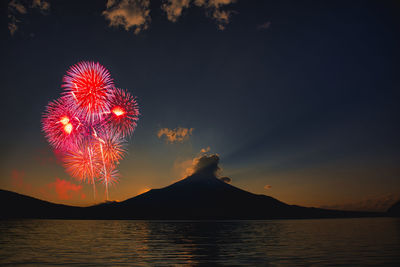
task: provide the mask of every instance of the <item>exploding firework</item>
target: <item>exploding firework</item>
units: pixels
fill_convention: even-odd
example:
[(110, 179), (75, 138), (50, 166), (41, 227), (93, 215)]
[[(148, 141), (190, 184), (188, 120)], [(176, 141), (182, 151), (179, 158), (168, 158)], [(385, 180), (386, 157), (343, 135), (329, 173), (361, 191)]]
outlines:
[(104, 170), (102, 170), (100, 171), (101, 175), (99, 180), (104, 184), (107, 186), (114, 184), (118, 181), (119, 177), (119, 173), (117, 169), (115, 167), (111, 166), (105, 170), (107, 171), (105, 173)]
[(88, 142), (81, 145), (75, 149), (70, 151), (66, 152), (63, 159), (66, 169), (69, 174), (80, 181), (85, 182), (94, 183), (94, 178), (99, 176), (100, 172), (101, 164), (100, 158), (93, 146), (93, 145)]
[(113, 166), (118, 165), (120, 160), (122, 159), (125, 152), (126, 152), (124, 147), (125, 143), (125, 139), (121, 135), (121, 134), (111, 128), (109, 128), (100, 133), (98, 137), (98, 142), (96, 146), (97, 151), (103, 150), (103, 154), (105, 163)]
[(68, 105), (68, 101), (64, 98), (60, 98), (60, 99), (50, 102), (45, 113), (44, 114), (42, 120), (42, 129), (44, 132), (46, 137), (51, 145), (57, 150), (66, 150), (71, 149), (79, 143), (82, 139), (84, 137), (85, 127), (82, 123), (76, 110)]
[(109, 73), (103, 66), (98, 63), (90, 62), (80, 62), (69, 69), (63, 79), (64, 83), (63, 86), (65, 90), (65, 95), (75, 102), (79, 110), (86, 119), (90, 121), (101, 119), (104, 114), (109, 112), (109, 100), (113, 86), (113, 82)]
[(110, 98), (110, 112), (106, 120), (124, 136), (130, 135), (134, 130), (137, 125), (138, 118), (139, 114), (139, 110), (138, 105), (135, 98), (128, 92), (118, 88), (114, 89), (111, 97)]
[(110, 74), (101, 64), (92, 62), (80, 62), (69, 69), (63, 80), (64, 96), (59, 99), (49, 103), (42, 119), (43, 130), (46, 137), (56, 153), (61, 154), (67, 172), (73, 177), (82, 182), (92, 183), (95, 197), (95, 180), (98, 180), (104, 184), (106, 189), (106, 196), (108, 200), (108, 186), (117, 181), (119, 176), (116, 168), (125, 154), (125, 138), (132, 134), (138, 122), (139, 110), (138, 105), (134, 97), (127, 91), (114, 88)]

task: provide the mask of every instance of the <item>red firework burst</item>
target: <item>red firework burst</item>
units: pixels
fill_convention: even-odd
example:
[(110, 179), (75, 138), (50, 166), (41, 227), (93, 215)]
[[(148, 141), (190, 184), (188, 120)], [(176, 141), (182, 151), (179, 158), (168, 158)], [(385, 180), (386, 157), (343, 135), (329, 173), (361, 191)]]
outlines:
[(125, 139), (117, 132), (111, 129), (106, 129), (99, 133), (98, 140), (96, 147), (98, 154), (101, 154), (104, 159), (104, 164), (108, 166), (114, 166), (118, 165), (120, 160), (122, 159), (125, 152), (126, 152), (124, 147), (125, 143)]
[(105, 186), (108, 200), (108, 186), (118, 180), (118, 173), (116, 168), (126, 152), (124, 148), (126, 137), (133, 133), (138, 121), (139, 109), (135, 98), (127, 91), (114, 88), (109, 72), (99, 63), (89, 62), (80, 62), (69, 69), (63, 80), (64, 96), (48, 105), (42, 119), (43, 129), (46, 137), (56, 153), (62, 154), (66, 171), (72, 176), (81, 181), (92, 183), (95, 198), (95, 178), (99, 179)]
[(69, 69), (63, 79), (64, 83), (63, 86), (65, 89), (65, 94), (75, 101), (80, 111), (87, 120), (92, 121), (101, 118), (104, 114), (109, 112), (109, 99), (113, 87), (113, 83), (110, 74), (107, 69), (98, 63), (92, 62), (80, 62)]
[(110, 103), (110, 112), (108, 115), (107, 120), (117, 131), (121, 133), (123, 137), (130, 135), (134, 130), (137, 125), (138, 117), (140, 114), (138, 105), (135, 98), (128, 92), (119, 88), (115, 88), (113, 91), (109, 101)]
[(77, 111), (68, 104), (68, 100), (63, 97), (59, 99), (49, 103), (47, 107), (46, 111), (43, 115), (42, 120), (42, 129), (44, 132), (46, 137), (51, 145), (57, 150), (66, 150), (71, 149), (81, 141), (84, 135), (85, 130)]
[(104, 168), (100, 170), (100, 176), (99, 181), (106, 185), (107, 188), (106, 188), (108, 191), (108, 186), (111, 185), (115, 184), (119, 179), (119, 175), (120, 177), (118, 170), (114, 167), (116, 166), (108, 166), (105, 170)]
[(99, 156), (91, 143), (87, 142), (86, 144), (83, 144), (73, 150), (68, 151), (65, 155), (63, 160), (67, 171), (71, 176), (85, 182), (94, 183), (94, 178), (99, 176), (100, 170), (102, 167), (100, 155)]

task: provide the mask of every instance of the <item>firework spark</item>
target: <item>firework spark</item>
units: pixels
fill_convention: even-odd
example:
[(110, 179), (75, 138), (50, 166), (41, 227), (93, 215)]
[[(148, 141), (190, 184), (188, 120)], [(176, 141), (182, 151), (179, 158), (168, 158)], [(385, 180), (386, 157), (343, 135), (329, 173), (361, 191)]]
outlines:
[(65, 98), (61, 98), (50, 102), (45, 113), (44, 114), (42, 120), (42, 129), (47, 139), (52, 146), (57, 150), (66, 150), (71, 149), (75, 146), (81, 141), (84, 136), (84, 127), (82, 124), (78, 114), (75, 109), (71, 108), (67, 103), (68, 102)]
[(121, 132), (124, 137), (131, 134), (134, 130), (137, 125), (138, 118), (139, 114), (139, 110), (138, 105), (135, 98), (128, 92), (119, 88), (115, 88), (110, 99), (110, 112), (108, 115), (107, 119), (112, 126), (117, 129), (117, 131)]
[(100, 133), (98, 139), (99, 141), (96, 147), (100, 150), (100, 143), (103, 150), (104, 158), (107, 165), (117, 165), (123, 157), (124, 153), (126, 152), (124, 147), (125, 143), (125, 139), (121, 135), (121, 134), (111, 128), (109, 128)]
[(91, 143), (88, 142), (81, 145), (75, 149), (69, 151), (65, 153), (63, 160), (67, 171), (70, 175), (80, 181), (85, 182), (94, 183), (94, 178), (99, 176), (100, 173), (101, 163), (99, 160), (99, 156)]
[(70, 68), (63, 80), (64, 82), (63, 86), (65, 90), (65, 95), (69, 97), (71, 100), (76, 102), (78, 109), (87, 120), (92, 121), (97, 119), (101, 119), (104, 114), (109, 112), (109, 100), (113, 87), (113, 83), (109, 72), (103, 66), (98, 63), (90, 62), (80, 62)]
[(49, 103), (42, 119), (42, 127), (46, 137), (56, 153), (62, 154), (63, 161), (67, 172), (80, 181), (93, 184), (93, 189), (95, 197), (95, 180), (97, 179), (105, 185), (107, 201), (109, 185), (116, 182), (119, 176), (116, 168), (122, 159), (125, 153), (126, 138), (133, 133), (138, 121), (139, 109), (135, 98), (127, 91), (114, 88), (112, 80), (108, 70), (98, 63), (90, 62), (80, 62), (69, 69), (63, 79), (64, 95), (59, 99)]

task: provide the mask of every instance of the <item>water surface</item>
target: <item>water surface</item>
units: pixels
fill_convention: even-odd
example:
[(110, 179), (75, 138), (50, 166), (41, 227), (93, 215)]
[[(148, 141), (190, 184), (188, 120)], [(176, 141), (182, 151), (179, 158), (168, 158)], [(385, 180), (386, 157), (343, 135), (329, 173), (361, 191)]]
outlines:
[(85, 265), (90, 266), (113, 265), (158, 265), (242, 265), (273, 266), (278, 265), (297, 266), (378, 265), (400, 266), (400, 219), (390, 218), (363, 218), (359, 219), (272, 220), (260, 221), (136, 221), (64, 220), (22, 220), (0, 221), (0, 265), (15, 264), (48, 265)]

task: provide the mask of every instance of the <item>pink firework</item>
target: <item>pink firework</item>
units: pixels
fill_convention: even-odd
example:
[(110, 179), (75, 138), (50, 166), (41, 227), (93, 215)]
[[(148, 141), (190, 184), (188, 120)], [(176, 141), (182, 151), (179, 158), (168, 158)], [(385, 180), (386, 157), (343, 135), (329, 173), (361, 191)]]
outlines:
[(99, 176), (101, 167), (101, 157), (96, 151), (93, 146), (90, 142), (86, 142), (73, 150), (66, 152), (63, 159), (66, 170), (71, 176), (81, 181), (85, 182), (94, 183), (94, 178)]
[(80, 62), (69, 69), (63, 80), (64, 93), (62, 98), (49, 103), (42, 119), (43, 130), (48, 141), (54, 148), (55, 153), (62, 156), (62, 160), (67, 172), (73, 177), (82, 182), (87, 182), (93, 184), (94, 198), (96, 193), (95, 184), (96, 179), (100, 180), (105, 186), (106, 196), (108, 200), (108, 186), (118, 180), (118, 174), (117, 167), (126, 152), (125, 147), (125, 138), (133, 133), (138, 121), (139, 109), (135, 98), (127, 91), (115, 88), (109, 73), (101, 64), (92, 62)]
[(137, 125), (138, 118), (139, 114), (139, 108), (135, 98), (128, 92), (121, 89), (115, 88), (110, 98), (110, 112), (107, 117), (107, 122), (109, 122), (117, 131), (121, 133), (123, 137), (130, 135), (134, 130)]
[(74, 100), (78, 108), (84, 117), (89, 121), (93, 121), (97, 119), (101, 119), (104, 114), (109, 112), (109, 100), (113, 86), (113, 83), (110, 74), (107, 69), (98, 63), (92, 62), (80, 62), (69, 69), (63, 79), (64, 83), (63, 86), (65, 90), (65, 95)]
[[(108, 186), (111, 185), (115, 184), (119, 179), (119, 175), (120, 177), (118, 170), (114, 167), (116, 166), (109, 166), (106, 170), (105, 172), (103, 168), (100, 172), (101, 174), (99, 179), (106, 187), (107, 190), (108, 188)], [(106, 192), (107, 193), (108, 189)]]
[(108, 166), (114, 166), (118, 165), (120, 160), (122, 159), (125, 152), (126, 152), (124, 147), (125, 143), (125, 139), (119, 133), (112, 129), (108, 128), (99, 133), (98, 137), (98, 141), (100, 141), (96, 144), (96, 148), (100, 154), (102, 149), (105, 164)]
[(42, 129), (44, 132), (46, 137), (51, 145), (57, 150), (66, 150), (71, 149), (81, 141), (84, 135), (85, 130), (82, 121), (79, 117), (78, 112), (68, 104), (68, 100), (64, 98), (59, 99), (49, 103), (45, 112), (42, 119)]

